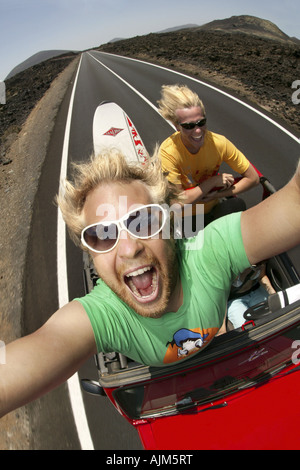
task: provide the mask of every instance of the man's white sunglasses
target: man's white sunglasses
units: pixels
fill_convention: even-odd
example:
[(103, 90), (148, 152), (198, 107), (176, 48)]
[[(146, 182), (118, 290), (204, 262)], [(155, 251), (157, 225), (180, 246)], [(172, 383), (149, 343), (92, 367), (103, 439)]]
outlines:
[(132, 236), (136, 238), (145, 239), (152, 238), (159, 234), (163, 228), (167, 219), (167, 211), (161, 206), (157, 204), (150, 204), (141, 206), (129, 212), (119, 219), (112, 221), (105, 221), (90, 225), (84, 228), (81, 233), (81, 241), (84, 246), (96, 253), (105, 253), (111, 251), (118, 243), (120, 236), (121, 230), (126, 230)]

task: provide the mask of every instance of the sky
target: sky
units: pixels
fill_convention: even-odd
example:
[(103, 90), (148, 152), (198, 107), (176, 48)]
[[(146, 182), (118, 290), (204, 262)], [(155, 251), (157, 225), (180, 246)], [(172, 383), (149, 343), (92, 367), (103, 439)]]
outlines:
[(0, 81), (4, 81), (9, 72), (16, 66), (38, 52), (46, 50), (83, 50), (99, 46), (115, 38), (127, 38), (164, 30), (172, 27), (189, 24), (201, 25), (217, 19), (222, 19), (238, 15), (250, 15), (269, 20), (276, 24), (284, 33), (300, 38), (300, 19), (298, 2), (294, 0), (186, 0), (30, 0), (0, 0)]

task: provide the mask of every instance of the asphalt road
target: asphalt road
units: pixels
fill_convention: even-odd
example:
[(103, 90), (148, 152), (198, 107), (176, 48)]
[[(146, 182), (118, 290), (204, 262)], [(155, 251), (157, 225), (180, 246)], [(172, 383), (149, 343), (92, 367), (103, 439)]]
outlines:
[[(59, 306), (57, 291), (57, 262), (53, 248), (56, 244), (57, 234), (57, 213), (52, 201), (57, 191), (64, 143), (67, 139), (68, 172), (70, 163), (87, 159), (92, 151), (92, 122), (95, 109), (104, 100), (114, 101), (124, 109), (134, 122), (149, 152), (172, 132), (172, 128), (156, 111), (156, 103), (159, 97), (162, 84), (185, 83), (199, 93), (206, 107), (209, 129), (227, 136), (273, 184), (278, 189), (288, 181), (294, 170), (299, 157), (299, 141), (288, 132), (253, 109), (225, 94), (198, 81), (172, 71), (133, 60), (91, 51), (82, 56), (74, 89), (70, 88), (60, 109), (42, 174), (38, 196), (35, 207), (29, 254), (29, 260), (33, 266), (30, 277), (26, 282), (26, 316), (24, 320), (30, 332), (42, 324)], [(81, 405), (76, 404), (75, 408), (79, 409), (79, 421), (76, 426), (66, 384), (57, 390), (32, 405), (32, 412), (35, 418), (37, 448), (68, 449), (90, 448), (99, 449), (142, 449), (136, 430), (121, 417), (105, 397), (95, 397), (84, 394), (83, 419)], [(80, 250), (74, 247), (67, 237), (66, 250), (68, 287), (67, 298), (71, 299), (83, 295), (82, 258)], [(79, 372), (79, 377), (97, 378), (96, 370), (91, 359)], [(260, 190), (256, 189), (247, 194), (247, 202), (251, 204), (259, 201)], [(66, 127), (67, 114), (71, 111), (70, 131), (68, 136)], [(37, 310), (43, 312), (41, 317), (35, 318), (32, 312)], [(300, 264), (300, 258), (297, 252), (294, 259)], [(74, 94), (74, 101), (70, 109), (72, 90)]]

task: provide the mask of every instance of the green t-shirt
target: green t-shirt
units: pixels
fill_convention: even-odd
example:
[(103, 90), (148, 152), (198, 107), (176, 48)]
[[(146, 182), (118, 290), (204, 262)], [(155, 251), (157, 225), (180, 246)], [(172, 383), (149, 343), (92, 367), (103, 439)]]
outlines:
[(243, 245), (240, 224), (240, 213), (235, 213), (217, 220), (209, 225), (193, 239), (185, 239), (177, 241), (177, 250), (180, 274), (183, 290), (183, 303), (177, 312), (168, 312), (158, 319), (141, 317), (125, 303), (100, 279), (92, 292), (77, 300), (82, 304), (86, 311), (92, 324), (98, 351), (106, 352), (117, 351), (134, 360), (147, 365), (156, 366), (168, 365), (173, 362), (184, 359), (204, 348), (213, 338), (223, 323), (229, 291), (232, 282), (238, 273), (250, 266)]

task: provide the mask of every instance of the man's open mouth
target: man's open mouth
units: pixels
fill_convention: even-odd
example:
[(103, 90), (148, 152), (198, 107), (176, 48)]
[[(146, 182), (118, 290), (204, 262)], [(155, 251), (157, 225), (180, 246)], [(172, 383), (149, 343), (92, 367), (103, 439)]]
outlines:
[(124, 276), (125, 283), (131, 292), (138, 302), (145, 303), (150, 302), (156, 299), (158, 292), (158, 274), (156, 268), (153, 266), (144, 266), (146, 267), (141, 267), (134, 271), (132, 271)]

